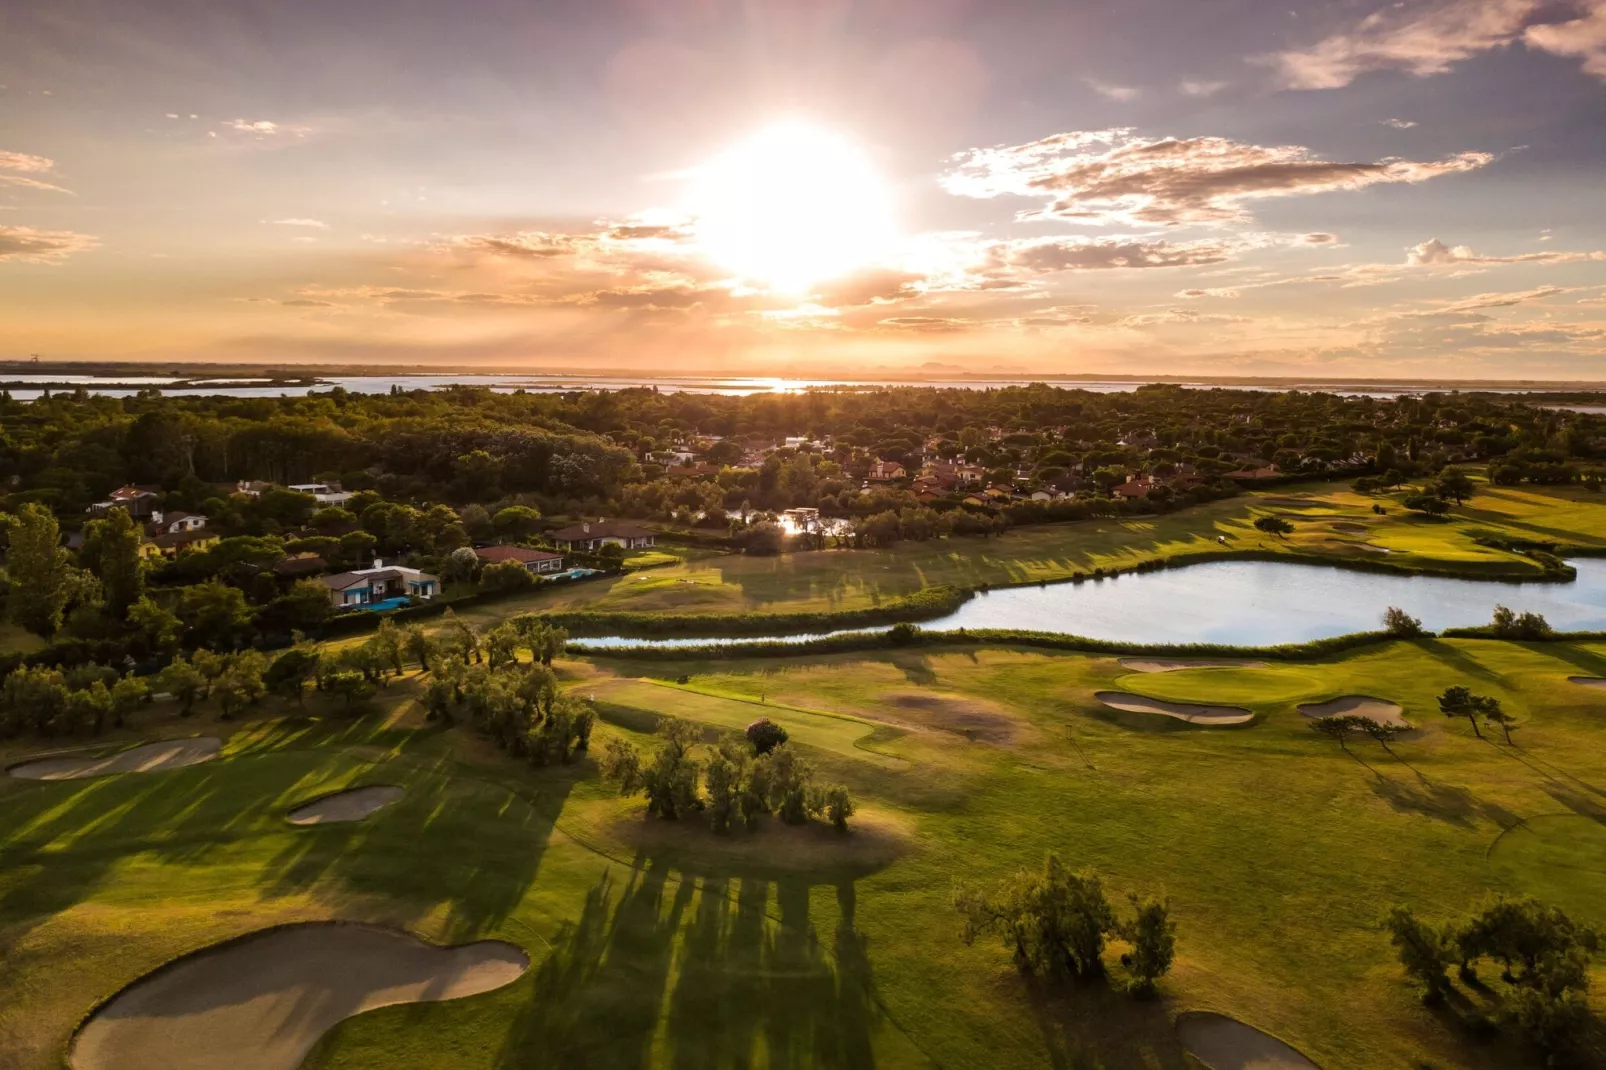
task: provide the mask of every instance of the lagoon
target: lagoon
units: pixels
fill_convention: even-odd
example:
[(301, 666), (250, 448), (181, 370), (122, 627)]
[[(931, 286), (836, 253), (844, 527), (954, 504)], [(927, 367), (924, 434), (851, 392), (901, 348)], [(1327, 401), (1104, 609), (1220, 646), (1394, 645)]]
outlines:
[[(1318, 565), (1259, 561), (1221, 561), (1070, 583), (999, 589), (978, 594), (953, 613), (919, 624), (927, 630), (1013, 629), (1070, 634), (1090, 638), (1161, 645), (1199, 643), (1263, 646), (1297, 643), (1381, 628), (1382, 613), (1388, 606), (1400, 606), (1431, 630), (1487, 624), (1497, 603), (1543, 615), (1556, 630), (1606, 630), (1606, 560), (1573, 560), (1578, 577), (1570, 583), (1516, 583), (1350, 570)], [(584, 646), (616, 648), (674, 646), (751, 641), (799, 641), (852, 631), (769, 637), (642, 639), (615, 637), (577, 639)]]

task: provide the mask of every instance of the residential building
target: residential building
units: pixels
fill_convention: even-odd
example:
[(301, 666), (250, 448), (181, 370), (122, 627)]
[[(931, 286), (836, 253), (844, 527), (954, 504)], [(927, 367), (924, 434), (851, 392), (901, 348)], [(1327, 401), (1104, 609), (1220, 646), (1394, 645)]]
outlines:
[(286, 489), (294, 492), (310, 494), (322, 505), (341, 505), (355, 497), (355, 493), (343, 491), (338, 484), (326, 483), (289, 484)]
[(154, 556), (143, 550), (147, 546), (154, 546), (156, 553), (162, 556), (172, 557), (184, 552), (208, 550), (221, 541), (216, 533), (205, 529), (165, 531), (149, 537), (141, 544), (142, 556)]
[(201, 530), (207, 526), (208, 518), (203, 515), (174, 510), (168, 512), (154, 511), (150, 514), (149, 527), (153, 535), (185, 533)]
[(535, 550), (514, 546), (491, 546), (475, 549), (475, 554), (483, 564), (491, 564), (514, 561), (523, 565), (532, 573), (555, 573), (563, 570), (563, 554)]
[(585, 522), (553, 531), (548, 535), (558, 549), (566, 552), (599, 550), (606, 545), (616, 545), (628, 550), (650, 548), (655, 545), (655, 532), (628, 521), (600, 519), (595, 522)]
[(121, 507), (133, 518), (142, 518), (151, 514), (161, 493), (161, 488), (156, 486), (126, 485), (111, 492), (107, 500), (94, 503), (87, 509), (90, 513), (103, 514), (113, 508)]
[(868, 470), (867, 479), (872, 482), (889, 482), (904, 479), (907, 474), (905, 468), (900, 464), (882, 460), (877, 460)]
[(428, 600), (436, 596), (441, 588), (438, 577), (410, 568), (399, 566), (384, 566), (382, 560), (376, 558), (371, 568), (319, 577), (329, 590), (332, 603), (338, 608), (357, 608), (394, 598), (410, 597)]
[(274, 563), (271, 570), (277, 575), (284, 578), (297, 579), (322, 573), (327, 567), (327, 562), (319, 555), (309, 552), (286, 557)]

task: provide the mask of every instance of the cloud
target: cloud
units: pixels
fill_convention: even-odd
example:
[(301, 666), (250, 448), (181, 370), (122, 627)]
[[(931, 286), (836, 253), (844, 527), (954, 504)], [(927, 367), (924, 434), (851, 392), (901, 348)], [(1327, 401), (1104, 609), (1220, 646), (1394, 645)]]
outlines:
[(1565, 21), (1535, 24), (1535, 19), (1546, 17), (1555, 6), (1540, 0), (1438, 0), (1423, 10), (1398, 3), (1369, 15), (1352, 28), (1331, 35), (1310, 48), (1257, 57), (1258, 61), (1275, 67), (1286, 89), (1331, 89), (1346, 86), (1363, 73), (1380, 70), (1402, 70), (1421, 78), (1443, 73), (1462, 60), (1521, 41), (1529, 47), (1559, 55), (1582, 58), (1585, 72), (1606, 80), (1606, 0), (1564, 0), (1564, 6), (1577, 17)]
[(259, 120), (253, 121), (237, 118), (223, 124), (225, 128), (239, 132), (270, 136), (280, 132), (281, 126), (277, 123), (267, 120)]
[(1226, 88), (1230, 83), (1223, 81), (1196, 81), (1188, 80), (1180, 83), (1179, 88), (1184, 95), (1199, 98), (1209, 97)]
[(1189, 288), (1178, 292), (1175, 296), (1185, 299), (1216, 298), (1229, 299), (1241, 297), (1241, 290), (1226, 288)]
[(1259, 58), (1275, 67), (1285, 87), (1295, 89), (1328, 89), (1346, 86), (1362, 73), (1377, 70), (1404, 70), (1421, 78), (1446, 72), (1455, 63), (1513, 41), (1539, 5), (1539, 0), (1442, 0), (1425, 11), (1408, 10), (1398, 5), (1370, 14), (1352, 29), (1332, 35), (1308, 49), (1287, 51)]
[(28, 173), (46, 173), (53, 169), (54, 161), (48, 158), (36, 155), (0, 150), (0, 170)]
[(1584, 72), (1606, 80), (1606, 0), (1591, 0), (1581, 18), (1554, 24), (1530, 26), (1523, 35), (1526, 44), (1555, 54), (1582, 58)]
[(1477, 314), (1487, 310), (1511, 307), (1574, 291), (1560, 286), (1546, 285), (1523, 291), (1483, 293), (1460, 299), (1437, 303), (1429, 307), (1396, 314), (1396, 318), (1412, 319), (1450, 318), (1459, 319), (1488, 319)]
[(1501, 257), (1479, 255), (1467, 246), (1449, 246), (1435, 237), (1407, 250), (1407, 264), (1414, 266), (1469, 264), (1559, 263), (1606, 260), (1606, 254), (1600, 251), (1582, 252), (1547, 251)]
[(549, 259), (573, 255), (586, 246), (587, 241), (583, 236), (536, 231), (527, 231), (508, 235), (469, 235), (456, 237), (453, 242), (460, 247), (497, 256), (524, 259)]
[(1395, 129), (1404, 130), (1413, 128), (1419, 125), (1416, 121), (1397, 118), (1387, 118), (1380, 121), (1381, 125), (1388, 126)]
[(1004, 194), (1047, 199), (1046, 207), (1024, 218), (1052, 218), (1089, 225), (1123, 224), (1145, 226), (1214, 225), (1246, 222), (1250, 217), (1245, 203), (1257, 199), (1360, 189), (1379, 184), (1414, 183), (1484, 167), (1497, 158), (1490, 153), (1466, 152), (1438, 161), (1423, 162), (1392, 158), (1374, 162), (1327, 162), (1300, 146), (1265, 147), (1216, 137), (1146, 139), (1125, 128), (1064, 133), (1021, 145), (968, 150), (955, 157), (955, 167), (942, 177), (943, 187), (957, 195), (988, 199)]
[(865, 271), (827, 282), (816, 288), (811, 296), (823, 306), (830, 307), (858, 306), (886, 303), (918, 296), (918, 285), (926, 280), (922, 274), (888, 268)]
[(45, 181), (27, 176), (51, 173), (55, 161), (45, 157), (24, 153), (0, 150), (0, 172), (9, 172), (0, 174), (0, 185), (6, 185), (71, 195), (71, 191)]
[(1082, 80), (1098, 94), (1106, 99), (1118, 102), (1131, 102), (1141, 97), (1141, 91), (1136, 88), (1107, 83), (1094, 78), (1089, 77)]
[(328, 224), (319, 220), (308, 218), (287, 218), (269, 221), (271, 225), (301, 228), (320, 229), (328, 229)]
[(1241, 323), (1249, 321), (1247, 317), (1208, 313), (1201, 313), (1193, 309), (1183, 308), (1175, 308), (1156, 313), (1145, 313), (1128, 316), (1116, 321), (1115, 325), (1121, 327), (1142, 327), (1183, 324), (1184, 325), (1214, 323)]
[(899, 331), (927, 334), (956, 333), (972, 329), (976, 324), (972, 321), (959, 318), (930, 316), (902, 316), (884, 319), (877, 322), (876, 327)]
[(996, 244), (990, 251), (989, 258), (996, 266), (1038, 274), (1072, 271), (1192, 267), (1221, 263), (1245, 246), (1240, 243), (1210, 240), (1181, 243), (1134, 238), (1102, 239), (1060, 238), (1021, 240)]
[(29, 227), (13, 227), (0, 225), (0, 261), (14, 261), (40, 263), (57, 263), (74, 254), (92, 249), (99, 244), (98, 238), (69, 231), (41, 230)]

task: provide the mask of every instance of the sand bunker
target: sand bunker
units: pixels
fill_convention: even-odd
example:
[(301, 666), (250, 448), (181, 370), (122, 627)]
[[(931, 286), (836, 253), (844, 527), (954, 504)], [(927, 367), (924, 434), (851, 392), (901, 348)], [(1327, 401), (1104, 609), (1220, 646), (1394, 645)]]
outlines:
[(1234, 1019), (1214, 1013), (1188, 1012), (1178, 1017), (1175, 1027), (1179, 1039), (1185, 1048), (1211, 1070), (1320, 1070), (1313, 1062), (1283, 1041)]
[(75, 779), (130, 772), (157, 772), (189, 766), (215, 758), (220, 753), (221, 741), (214, 737), (201, 737), (144, 744), (106, 756), (77, 758), (64, 756), (28, 761), (8, 768), (6, 773), (15, 777), (39, 780), (58, 780)]
[(1308, 718), (1319, 719), (1324, 717), (1352, 715), (1409, 729), (1415, 727), (1404, 718), (1402, 708), (1394, 703), (1366, 696), (1350, 695), (1324, 702), (1302, 704), (1297, 707), (1299, 712)]
[(1269, 664), (1263, 661), (1232, 659), (1179, 659), (1157, 658), (1122, 658), (1119, 663), (1122, 667), (1136, 672), (1155, 673), (1192, 669), (1225, 668), (1264, 668)]
[(517, 979), (530, 965), (525, 952), (510, 944), (492, 940), (451, 948), (434, 947), (400, 931), (351, 924), (311, 923), (266, 931), (197, 952), (148, 975), (120, 992), (93, 1014), (72, 1041), (68, 1063), (76, 1070), (295, 1070), (321, 1036), (340, 1021), (367, 1010), (392, 1004), (453, 999), (497, 989)]
[(386, 785), (373, 785), (340, 791), (314, 800), (290, 810), (286, 818), (294, 825), (314, 825), (332, 822), (348, 822), (361, 820), (403, 796), (404, 788)]
[(1606, 678), (1583, 676), (1571, 676), (1567, 679), (1574, 684), (1594, 688), (1606, 688)]
[(1169, 702), (1121, 692), (1102, 691), (1095, 694), (1096, 698), (1105, 705), (1114, 709), (1130, 712), (1158, 714), (1195, 724), (1211, 726), (1237, 725), (1251, 721), (1254, 715), (1245, 708), (1233, 706), (1217, 706)]
[(969, 739), (998, 744), (1009, 743), (1017, 734), (1018, 722), (1008, 712), (984, 700), (966, 696), (928, 692), (891, 692), (880, 695), (881, 701), (908, 715), (910, 720), (923, 726), (962, 735)]

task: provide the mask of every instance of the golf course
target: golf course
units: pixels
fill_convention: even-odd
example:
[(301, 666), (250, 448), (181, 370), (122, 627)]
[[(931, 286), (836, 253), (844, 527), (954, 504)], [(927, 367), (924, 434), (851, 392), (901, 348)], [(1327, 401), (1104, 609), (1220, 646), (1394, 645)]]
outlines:
[[(1606, 925), (1606, 751), (1599, 744), (1606, 694), (1570, 679), (1606, 677), (1606, 643), (1423, 639), (1375, 642), (1326, 657), (1173, 660), (965, 645), (767, 659), (557, 658), (558, 679), (600, 715), (589, 749), (571, 763), (537, 769), (508, 757), (467, 727), (427, 719), (416, 666), (355, 708), (327, 694), (267, 701), (229, 721), (204, 702), (187, 718), (163, 701), (93, 749), (51, 754), (35, 740), (6, 744), (0, 798), (0, 1050), (8, 1067), (204, 1066), (257, 1044), (250, 1067), (926, 1067), (1539, 1066), (1515, 1035), (1470, 1031), (1420, 1000), (1378, 922), (1394, 903), (1435, 919), (1459, 914), (1493, 892), (1537, 896), (1581, 922)], [(952, 889), (1039, 866), (1046, 852), (1100, 875), (1113, 902), (1131, 893), (1164, 896), (1176, 925), (1176, 961), (1147, 1000), (1122, 990), (1111, 944), (1111, 981), (1051, 985), (1019, 974), (998, 941), (962, 942)], [(599, 778), (597, 758), (614, 739), (646, 745), (664, 715), (698, 723), (708, 739), (768, 716), (823, 778), (846, 785), (858, 806), (847, 831), (777, 822), (716, 836), (699, 817), (655, 820)], [(1386, 744), (1316, 734), (1309, 705), (1395, 709), (1410, 729)], [(1510, 743), (1440, 713), (1434, 696), (1457, 683), (1497, 697), (1521, 725)], [(192, 760), (149, 766), (114, 759), (142, 743), (189, 738), (221, 739), (221, 746), (168, 747)], [(308, 933), (307, 924), (339, 921), (338, 940)], [(47, 757), (53, 776), (27, 777), (27, 763)]]

